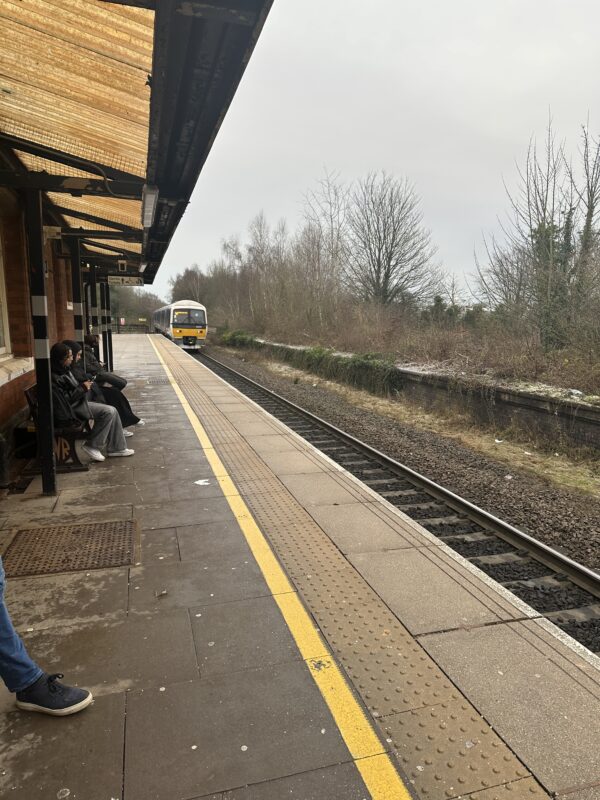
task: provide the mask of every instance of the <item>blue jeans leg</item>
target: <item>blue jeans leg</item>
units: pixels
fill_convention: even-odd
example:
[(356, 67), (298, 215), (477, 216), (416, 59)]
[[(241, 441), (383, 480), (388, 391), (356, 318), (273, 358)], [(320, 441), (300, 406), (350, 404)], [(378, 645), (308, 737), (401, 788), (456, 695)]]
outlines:
[(26, 688), (36, 681), (43, 673), (41, 669), (29, 656), (23, 643), (14, 628), (4, 601), (5, 573), (0, 556), (0, 675), (10, 692), (19, 692)]

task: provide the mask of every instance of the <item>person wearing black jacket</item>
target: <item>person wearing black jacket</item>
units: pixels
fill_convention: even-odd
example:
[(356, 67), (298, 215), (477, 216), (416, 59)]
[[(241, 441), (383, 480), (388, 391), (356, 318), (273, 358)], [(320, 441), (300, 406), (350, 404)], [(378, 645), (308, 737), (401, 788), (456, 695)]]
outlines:
[(87, 380), (80, 384), (70, 370), (73, 359), (71, 348), (60, 342), (53, 345), (50, 352), (52, 387), (54, 406), (54, 417), (57, 425), (72, 424), (72, 420), (94, 420), (93, 429), (89, 438), (82, 446), (84, 451), (95, 461), (104, 461), (105, 457), (101, 451), (105, 447), (108, 456), (129, 456), (134, 454), (134, 450), (127, 448), (121, 423), (116, 409), (110, 406), (87, 400), (87, 394), (91, 389), (93, 381)]
[[(104, 366), (97, 358), (94, 349), (98, 340), (96, 335), (92, 334), (86, 334), (84, 338), (84, 350), (86, 371), (96, 378), (100, 385), (107, 383), (121, 391), (126, 387), (127, 383), (126, 379), (113, 373), (106, 371)], [(136, 423), (127, 423), (131, 425)]]
[[(81, 346), (76, 341), (66, 340), (62, 342), (70, 348), (73, 356), (73, 361), (70, 368), (72, 373), (81, 386), (85, 381), (93, 381), (88, 399), (100, 403), (104, 403), (115, 408), (119, 415), (123, 428), (138, 424), (140, 419), (133, 411), (127, 398), (121, 391), (113, 386), (101, 386), (98, 378), (99, 372), (95, 377), (89, 373), (89, 369), (84, 370), (81, 358)], [(133, 432), (124, 430), (125, 437), (132, 436)]]

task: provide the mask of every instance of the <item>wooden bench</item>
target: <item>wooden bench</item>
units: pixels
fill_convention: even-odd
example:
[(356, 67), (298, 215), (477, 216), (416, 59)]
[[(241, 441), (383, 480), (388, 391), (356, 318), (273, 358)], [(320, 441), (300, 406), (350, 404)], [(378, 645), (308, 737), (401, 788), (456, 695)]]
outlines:
[[(90, 468), (80, 460), (75, 443), (77, 439), (86, 439), (92, 433), (88, 422), (82, 421), (68, 427), (54, 427), (54, 448), (57, 470), (61, 472), (78, 471), (86, 471)], [(32, 419), (36, 428), (38, 427), (38, 407), (37, 384), (24, 391)]]

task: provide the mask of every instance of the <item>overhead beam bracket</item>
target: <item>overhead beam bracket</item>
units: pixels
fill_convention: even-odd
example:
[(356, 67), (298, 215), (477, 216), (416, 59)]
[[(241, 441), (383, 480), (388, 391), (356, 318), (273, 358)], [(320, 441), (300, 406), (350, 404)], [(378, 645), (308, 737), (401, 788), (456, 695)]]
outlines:
[(134, 174), (70, 154), (64, 152), (57, 149), (42, 145), (11, 134), (0, 132), (0, 144), (8, 146), (15, 150), (26, 153), (87, 172), (93, 172), (110, 179), (119, 179), (136, 181), (143, 183), (143, 178)]
[(47, 192), (66, 193), (76, 196), (88, 195), (114, 197), (121, 199), (141, 199), (143, 184), (137, 181), (123, 180), (103, 180), (50, 174), (45, 172), (15, 172), (8, 170), (0, 170), (0, 185), (16, 189), (35, 189)]

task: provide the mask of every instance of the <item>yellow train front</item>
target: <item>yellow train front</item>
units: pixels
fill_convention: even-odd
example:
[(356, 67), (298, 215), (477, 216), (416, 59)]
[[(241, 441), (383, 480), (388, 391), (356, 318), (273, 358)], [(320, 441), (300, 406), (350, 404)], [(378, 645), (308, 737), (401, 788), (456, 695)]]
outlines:
[(182, 300), (171, 304), (155, 311), (152, 318), (153, 330), (161, 333), (184, 349), (191, 350), (197, 350), (205, 345), (207, 334), (207, 319), (206, 308), (200, 303), (189, 300)]

